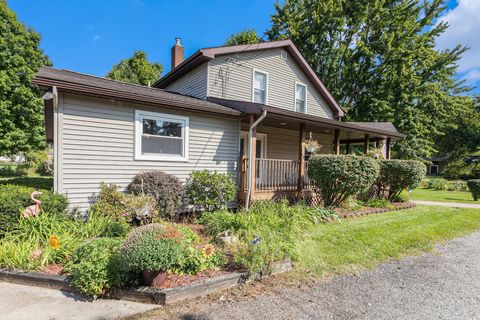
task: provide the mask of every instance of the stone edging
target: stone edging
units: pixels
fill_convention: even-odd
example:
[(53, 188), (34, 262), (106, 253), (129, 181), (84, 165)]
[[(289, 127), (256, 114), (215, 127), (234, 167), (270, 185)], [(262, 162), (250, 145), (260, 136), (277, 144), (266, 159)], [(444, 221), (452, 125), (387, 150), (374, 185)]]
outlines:
[[(246, 272), (235, 272), (226, 274), (212, 278), (201, 280), (188, 285), (180, 286), (175, 288), (161, 289), (150, 287), (122, 288), (113, 289), (105, 296), (110, 298), (145, 303), (165, 305), (187, 299), (191, 299), (217, 291), (233, 287), (249, 281)], [(0, 268), (0, 281), (29, 285), (79, 293), (71, 284), (69, 278), (64, 275), (53, 275), (37, 272), (28, 272), (9, 270)], [(292, 266), (291, 260), (287, 259), (273, 264), (271, 275), (282, 273), (290, 270)]]
[(393, 205), (393, 207), (381, 208), (370, 208), (357, 211), (341, 213), (339, 213), (340, 218), (345, 219), (353, 218), (366, 215), (382, 213), (401, 210), (408, 209), (415, 207), (417, 205), (413, 202), (405, 202), (403, 203), (398, 203)]

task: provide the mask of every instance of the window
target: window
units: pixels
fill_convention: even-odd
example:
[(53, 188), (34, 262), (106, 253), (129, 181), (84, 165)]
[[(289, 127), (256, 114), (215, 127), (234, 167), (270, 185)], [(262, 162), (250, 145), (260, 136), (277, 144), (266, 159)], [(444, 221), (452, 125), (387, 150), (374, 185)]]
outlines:
[(306, 85), (300, 83), (296, 83), (295, 86), (295, 111), (303, 113), (306, 113), (306, 97), (307, 89)]
[(137, 110), (136, 115), (135, 128), (136, 132), (135, 143), (135, 159), (142, 160), (161, 160), (184, 161), (188, 161), (188, 135), (189, 119), (186, 117)]
[(258, 103), (267, 104), (268, 102), (267, 89), (268, 91), (268, 74), (257, 70), (254, 70), (253, 75), (253, 94), (252, 101)]

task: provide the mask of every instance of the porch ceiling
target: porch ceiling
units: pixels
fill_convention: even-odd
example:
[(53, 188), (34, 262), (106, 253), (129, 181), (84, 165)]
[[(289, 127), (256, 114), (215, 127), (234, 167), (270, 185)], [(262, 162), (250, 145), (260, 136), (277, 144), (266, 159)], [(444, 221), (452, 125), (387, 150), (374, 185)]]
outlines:
[[(239, 101), (214, 98), (214, 102), (242, 112), (245, 116), (250, 115), (259, 115), (262, 111), (267, 110), (267, 117), (262, 121), (261, 125), (265, 126), (283, 128), (298, 130), (301, 124), (306, 125), (306, 131), (312, 131), (317, 133), (332, 134), (337, 128), (340, 132), (340, 139), (342, 143), (348, 142), (353, 143), (363, 143), (366, 134), (368, 134), (370, 141), (381, 140), (386, 138), (390, 138), (394, 141), (403, 139), (406, 135), (399, 133), (391, 123), (381, 122), (383, 123), (374, 122), (370, 123), (364, 122), (359, 123), (351, 122), (343, 122), (336, 120), (305, 114), (251, 102)], [(249, 122), (248, 117), (245, 117), (242, 121)]]

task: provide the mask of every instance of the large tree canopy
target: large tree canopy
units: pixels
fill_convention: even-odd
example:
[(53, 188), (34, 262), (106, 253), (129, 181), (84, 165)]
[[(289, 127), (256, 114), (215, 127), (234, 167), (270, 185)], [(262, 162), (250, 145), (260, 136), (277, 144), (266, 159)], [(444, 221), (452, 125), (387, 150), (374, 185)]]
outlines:
[(8, 7), (4, 0), (0, 0), (0, 155), (9, 156), (45, 147), (43, 104), (40, 91), (31, 85), (31, 80), (42, 65), (50, 65), (49, 60), (39, 48), (40, 37), (35, 31), (28, 29), (18, 21), (16, 16)]
[(428, 156), (435, 151), (434, 140), (454, 124), (455, 116), (471, 101), (470, 97), (460, 95), (468, 90), (455, 80), (458, 59), (466, 49), (460, 46), (442, 52), (435, 48), (435, 39), (449, 27), (443, 23), (436, 24), (436, 19), (446, 10), (443, 0), (362, 0), (358, 1), (344, 0), (287, 0), (281, 5), (276, 3), (276, 12), (272, 17), (272, 27), (267, 33), (270, 39), (290, 38), (297, 46), (337, 100), (347, 110), (347, 119), (361, 121), (392, 121), (401, 132), (408, 134), (407, 139), (393, 146), (399, 157), (416, 158)]
[(235, 34), (231, 34), (227, 39), (225, 44), (229, 46), (236, 45), (249, 44), (253, 44), (258, 43), (263, 41), (262, 39), (257, 33), (254, 29), (248, 29)]
[(160, 79), (163, 67), (160, 63), (152, 62), (148, 61), (146, 52), (141, 51), (135, 51), (133, 56), (127, 59), (122, 60), (120, 63), (116, 64), (106, 76), (108, 78), (135, 84), (147, 85), (153, 84), (156, 80)]

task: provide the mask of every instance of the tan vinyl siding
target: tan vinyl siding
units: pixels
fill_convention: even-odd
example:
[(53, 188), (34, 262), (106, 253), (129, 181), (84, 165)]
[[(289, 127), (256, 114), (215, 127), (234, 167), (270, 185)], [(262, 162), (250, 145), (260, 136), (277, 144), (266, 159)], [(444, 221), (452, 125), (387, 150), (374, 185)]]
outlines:
[(199, 98), (204, 100), (207, 96), (207, 92), (208, 72), (207, 63), (204, 63), (165, 88), (165, 90)]
[[(298, 145), (299, 135), (298, 131), (288, 129), (260, 126), (257, 130), (257, 132), (266, 134), (267, 136), (266, 150), (267, 158), (271, 159), (294, 160), (298, 160)], [(323, 154), (332, 154), (333, 135), (313, 133), (312, 136), (322, 147), (319, 152)], [(242, 123), (242, 131), (248, 131), (248, 125)]]
[(307, 113), (313, 115), (329, 118), (333, 118), (332, 111), (320, 94), (289, 54), (286, 61), (281, 58), (281, 49), (270, 49), (259, 51), (218, 57), (213, 60), (208, 62), (209, 68), (208, 76), (209, 80), (208, 96), (235, 100), (252, 101), (252, 78), (254, 69), (268, 73), (268, 105), (289, 110), (295, 110), (294, 106), (295, 96), (295, 82), (299, 82), (307, 85)]
[[(69, 197), (72, 206), (87, 207), (89, 198), (98, 188), (100, 182), (115, 183), (122, 188), (126, 187), (134, 175), (144, 170), (161, 170), (185, 180), (193, 170), (207, 169), (225, 173), (235, 173), (238, 158), (239, 126), (238, 119), (195, 113), (180, 112), (172, 109), (131, 104), (111, 100), (91, 98), (83, 96), (65, 95), (60, 106), (62, 121), (60, 131), (62, 133), (59, 150), (62, 170), (58, 178), (60, 183), (58, 189)], [(134, 121), (135, 109), (179, 115), (189, 117), (189, 162), (154, 161), (134, 160), (134, 146), (135, 142)]]

